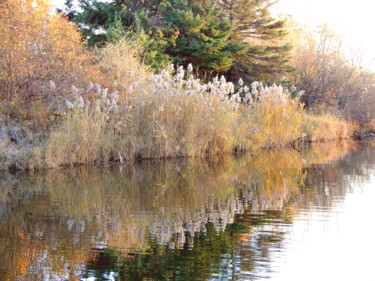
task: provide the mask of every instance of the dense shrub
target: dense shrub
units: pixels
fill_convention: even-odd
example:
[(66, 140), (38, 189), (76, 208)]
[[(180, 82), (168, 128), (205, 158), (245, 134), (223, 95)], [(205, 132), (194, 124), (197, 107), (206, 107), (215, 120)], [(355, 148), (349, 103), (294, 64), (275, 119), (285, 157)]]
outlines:
[(11, 100), (15, 103), (24, 103), (36, 98), (49, 98), (45, 88), (52, 79), (57, 87), (77, 82), (77, 78), (87, 80), (85, 65), (90, 56), (84, 49), (80, 36), (75, 25), (64, 18), (52, 13), (50, 4), (48, 0), (23, 1), (19, 0), (5, 0), (0, 2), (0, 86), (1, 90), (0, 97), (4, 99)]

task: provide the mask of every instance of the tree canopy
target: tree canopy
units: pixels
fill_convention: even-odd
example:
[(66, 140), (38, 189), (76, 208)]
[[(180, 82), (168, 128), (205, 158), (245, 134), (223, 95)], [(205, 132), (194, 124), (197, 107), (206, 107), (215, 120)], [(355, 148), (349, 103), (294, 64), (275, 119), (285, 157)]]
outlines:
[(273, 5), (273, 1), (267, 0), (218, 0), (219, 5), (223, 10), (222, 16), (230, 20), (233, 27), (232, 37), (238, 39), (244, 40), (249, 46), (246, 52), (236, 56), (236, 63), (230, 72), (229, 76), (239, 77), (239, 76), (251, 81), (258, 80), (268, 81), (273, 80), (282, 74), (294, 70), (288, 64), (288, 56), (291, 46), (282, 41), (286, 33), (285, 20), (277, 20), (272, 17), (269, 8)]
[(278, 42), (286, 33), (283, 21), (273, 19), (270, 14), (269, 8), (272, 4), (270, 0), (173, 0), (169, 1), (163, 0), (116, 0), (109, 2), (102, 2), (95, 0), (81, 1), (79, 10), (72, 8), (71, 0), (66, 3), (68, 17), (79, 25), (83, 34), (88, 37), (89, 45), (101, 45), (117, 36), (113, 36), (115, 31), (142, 46), (144, 50), (144, 58), (147, 63), (157, 69), (168, 63), (185, 64), (192, 63), (199, 69), (200, 73), (212, 72), (217, 73), (225, 73), (232, 79), (243, 78), (250, 81), (257, 80), (269, 80), (276, 74), (291, 70), (287, 65), (288, 59), (289, 45)]

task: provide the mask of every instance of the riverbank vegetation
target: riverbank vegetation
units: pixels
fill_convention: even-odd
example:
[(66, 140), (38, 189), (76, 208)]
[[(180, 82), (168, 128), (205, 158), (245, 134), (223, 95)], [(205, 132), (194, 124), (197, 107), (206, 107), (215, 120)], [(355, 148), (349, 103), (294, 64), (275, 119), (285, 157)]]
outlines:
[[(225, 2), (205, 1), (136, 1), (110, 4), (90, 1), (84, 2), (80, 13), (72, 8), (65, 12), (78, 26), (66, 18), (52, 12), (48, 0), (30, 1), (7, 0), (1, 3), (0, 78), (1, 94), (0, 117), (0, 168), (32, 169), (86, 163), (124, 162), (128, 160), (141, 159), (221, 155), (225, 153), (254, 152), (260, 149), (284, 146), (306, 141), (321, 141), (347, 138), (351, 136), (356, 122), (367, 122), (373, 118), (374, 75), (367, 72), (360, 73), (358, 68), (339, 60), (350, 71), (345, 92), (340, 89), (335, 79), (329, 77), (332, 87), (323, 89), (307, 88), (321, 75), (316, 70), (311, 77), (299, 63), (314, 55), (303, 57), (304, 42), (297, 43), (294, 53), (288, 53), (290, 48), (284, 21), (272, 19), (266, 6), (249, 5), (256, 26), (246, 26), (240, 22), (249, 23), (243, 10), (240, 18), (235, 22), (233, 11), (226, 8)], [(332, 75), (344, 75), (342, 71), (333, 71), (326, 63), (326, 71)], [(88, 41), (82, 41), (80, 32), (89, 37)], [(327, 55), (327, 61), (338, 58)], [(312, 80), (306, 85), (306, 75)], [(287, 60), (287, 53), (294, 56)]]

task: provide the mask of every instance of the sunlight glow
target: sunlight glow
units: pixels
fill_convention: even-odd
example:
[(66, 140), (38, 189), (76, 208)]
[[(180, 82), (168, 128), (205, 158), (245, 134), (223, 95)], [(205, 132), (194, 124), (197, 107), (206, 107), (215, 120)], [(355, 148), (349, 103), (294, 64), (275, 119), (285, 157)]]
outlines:
[(303, 25), (307, 24), (313, 28), (319, 25), (326, 24), (334, 31), (343, 37), (344, 43), (347, 48), (351, 48), (363, 51), (364, 66), (369, 68), (375, 72), (375, 37), (373, 36), (375, 4), (375, 0), (358, 0), (354, 2), (350, 1), (334, 0), (279, 0), (275, 8), (277, 15), (291, 15), (295, 20)]

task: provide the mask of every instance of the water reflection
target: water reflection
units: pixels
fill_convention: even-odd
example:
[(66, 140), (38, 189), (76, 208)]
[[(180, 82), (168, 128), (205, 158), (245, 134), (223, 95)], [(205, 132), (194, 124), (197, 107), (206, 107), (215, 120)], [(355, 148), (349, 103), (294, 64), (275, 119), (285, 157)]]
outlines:
[(19, 173), (13, 174), (1, 173), (0, 189), (0, 273), (7, 280), (153, 280), (259, 279), (269, 277), (280, 270), (278, 260), (291, 242), (289, 238), (294, 222), (304, 213), (319, 209), (326, 215), (335, 204), (341, 204), (347, 193), (351, 192), (352, 182), (370, 181), (369, 171), (374, 170), (375, 149), (370, 146), (358, 147), (351, 151), (347, 142), (337, 145), (323, 145), (298, 151), (265, 152), (255, 157), (226, 158), (214, 161), (190, 160), (166, 161), (151, 161), (112, 167), (84, 167), (47, 171), (35, 174)]

